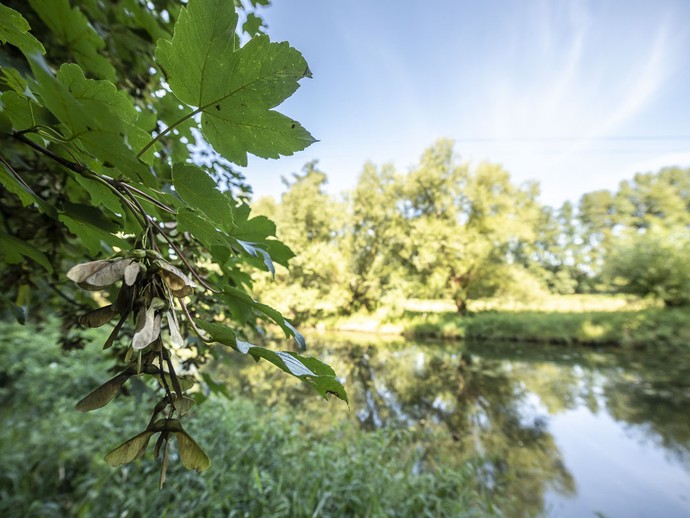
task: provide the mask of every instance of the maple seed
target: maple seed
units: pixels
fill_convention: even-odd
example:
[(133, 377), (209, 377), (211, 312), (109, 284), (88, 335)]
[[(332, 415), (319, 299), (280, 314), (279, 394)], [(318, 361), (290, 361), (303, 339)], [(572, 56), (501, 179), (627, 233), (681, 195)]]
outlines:
[(67, 273), (67, 277), (81, 287), (88, 290), (97, 291), (101, 290), (113, 284), (123, 277), (125, 270), (133, 261), (132, 259), (121, 259), (114, 261), (99, 260), (80, 264), (73, 267)]

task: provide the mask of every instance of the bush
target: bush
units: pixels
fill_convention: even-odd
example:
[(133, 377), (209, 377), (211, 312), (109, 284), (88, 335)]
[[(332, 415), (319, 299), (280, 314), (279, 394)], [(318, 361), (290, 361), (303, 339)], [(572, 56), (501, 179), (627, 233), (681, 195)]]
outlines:
[(0, 474), (0, 515), (5, 517), (42, 516), (402, 516), (456, 516), (487, 513), (485, 503), (468, 488), (475, 487), (471, 464), (461, 471), (444, 469), (416, 472), (421, 460), (406, 433), (381, 430), (363, 435), (353, 425), (306, 430), (304, 415), (275, 412), (244, 399), (220, 400), (212, 398), (193, 411), (197, 414), (185, 425), (213, 459), (214, 466), (202, 475), (185, 470), (178, 462), (171, 462), (165, 489), (158, 490), (158, 464), (151, 458), (151, 447), (143, 459), (125, 467), (111, 469), (101, 459), (108, 450), (121, 442), (124, 435), (137, 433), (146, 426), (136, 409), (138, 400), (152, 397), (145, 385), (128, 382), (129, 397), (120, 396), (106, 407), (85, 415), (74, 410), (74, 402), (100, 382), (109, 364), (97, 348), (64, 352), (56, 345), (58, 333), (50, 327), (38, 335), (35, 329), (0, 323), (0, 398), (1, 406), (0, 453), (4, 467)]
[(605, 274), (613, 285), (624, 292), (645, 296), (652, 296), (664, 301), (667, 306), (674, 307), (690, 305), (690, 233), (687, 228), (666, 229), (651, 227), (643, 233), (630, 234), (621, 239), (608, 258), (605, 269)]

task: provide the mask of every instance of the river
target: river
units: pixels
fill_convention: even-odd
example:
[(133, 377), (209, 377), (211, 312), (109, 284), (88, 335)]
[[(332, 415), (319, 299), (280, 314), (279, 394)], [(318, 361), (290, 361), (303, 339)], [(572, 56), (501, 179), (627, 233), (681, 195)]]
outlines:
[(331, 364), (347, 386), (351, 408), (338, 401), (326, 403), (299, 383), (263, 362), (240, 361), (233, 355), (233, 373), (227, 373), (230, 387), (268, 405), (291, 408), (312, 426), (329, 427), (336, 432), (348, 420), (358, 434), (385, 427), (404, 431), (411, 436), (420, 460), (414, 469), (432, 471), (436, 469), (474, 469), (482, 491), (501, 503), (500, 510), (507, 516), (690, 517), (690, 356), (658, 355), (639, 351), (599, 350), (525, 344), (449, 343), (424, 343), (360, 336), (312, 335), (309, 353)]

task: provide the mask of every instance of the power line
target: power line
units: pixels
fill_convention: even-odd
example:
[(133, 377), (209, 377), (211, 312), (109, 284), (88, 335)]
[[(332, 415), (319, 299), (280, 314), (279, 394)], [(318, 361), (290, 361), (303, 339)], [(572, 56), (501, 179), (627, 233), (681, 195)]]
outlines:
[(587, 137), (463, 137), (453, 138), (458, 142), (466, 142), (470, 143), (475, 142), (564, 142), (615, 141), (619, 142), (628, 141), (690, 141), (690, 135), (640, 135), (638, 136), (609, 136)]

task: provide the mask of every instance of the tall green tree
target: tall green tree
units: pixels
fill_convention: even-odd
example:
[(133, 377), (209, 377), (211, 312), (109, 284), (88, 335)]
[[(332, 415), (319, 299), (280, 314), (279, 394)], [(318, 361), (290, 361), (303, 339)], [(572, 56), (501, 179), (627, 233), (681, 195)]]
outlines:
[(404, 271), (400, 269), (399, 255), (406, 239), (404, 220), (397, 204), (401, 196), (401, 180), (390, 163), (379, 168), (372, 163), (367, 163), (360, 174), (356, 187), (350, 194), (346, 245), (349, 257), (349, 268), (351, 275), (349, 286), (350, 294), (350, 309), (355, 310), (362, 308), (374, 310), (386, 293), (400, 286), (404, 281)]
[(467, 313), (467, 302), (471, 299), (496, 293), (501, 287), (501, 281), (511, 278), (511, 251), (522, 240), (534, 239), (534, 227), (539, 215), (539, 209), (535, 199), (538, 192), (533, 184), (519, 187), (511, 183), (509, 174), (497, 164), (483, 163), (472, 169), (466, 164), (461, 163), (453, 151), (453, 143), (444, 139), (424, 152), (419, 165), (407, 175), (401, 204), (409, 238), (400, 256), (424, 284), (438, 290), (437, 295), (449, 295), (454, 300), (459, 313)]
[(278, 301), (278, 307), (296, 321), (301, 321), (308, 316), (322, 316), (339, 312), (347, 303), (347, 262), (343, 256), (343, 227), (346, 207), (327, 193), (325, 189), (327, 178), (326, 174), (318, 169), (315, 161), (305, 165), (302, 173), (293, 175), (292, 179), (283, 181), (287, 188), (279, 203), (272, 201), (260, 201), (260, 206), (274, 217), (278, 225), (278, 237), (299, 253), (291, 260), (289, 271), (279, 268), (273, 281), (265, 276), (256, 283), (255, 290), (259, 297)]
[(533, 241), (522, 241), (516, 253), (517, 260), (536, 276), (542, 280), (551, 292), (563, 294), (567, 294), (586, 289), (587, 282), (586, 259), (584, 255), (574, 206), (566, 200), (560, 208), (556, 209), (549, 206), (541, 206), (540, 215), (535, 226), (535, 237)]
[(637, 173), (632, 180), (623, 180), (616, 191), (597, 191), (583, 195), (578, 208), (578, 216), (583, 244), (583, 253), (587, 270), (593, 279), (601, 273), (606, 265), (611, 265), (613, 257), (621, 258), (619, 246), (631, 251), (631, 240), (636, 240), (635, 234), (643, 235), (647, 229), (657, 229), (653, 232), (659, 238), (658, 229), (682, 228), (690, 226), (690, 168), (669, 167), (656, 172)]
[(655, 173), (637, 173), (631, 181), (626, 180), (621, 183), (615, 197), (616, 211), (620, 216), (620, 223), (626, 227), (638, 229), (644, 229), (656, 225), (668, 226), (690, 226), (690, 168), (671, 167), (662, 169)]
[[(96, 327), (114, 324), (105, 346), (117, 361), (120, 373), (79, 401), (77, 408), (86, 412), (108, 404), (131, 378), (143, 376), (159, 387), (162, 396), (143, 431), (110, 452), (105, 460), (113, 465), (125, 464), (142, 454), (153, 435), (159, 436), (153, 454), (162, 456), (161, 485), (165, 479), (169, 442), (175, 438), (183, 465), (200, 471), (209, 467), (211, 461), (183, 428), (180, 419), (194, 402), (186, 391), (199, 381), (184, 375), (207, 361), (218, 343), (269, 362), (306, 382), (325, 397), (332, 393), (346, 400), (345, 392), (329, 366), (291, 352), (278, 352), (250, 344), (243, 329), (258, 318), (271, 320), (304, 347), (304, 339), (279, 312), (250, 298), (248, 267), (274, 271), (274, 263), (285, 264), (293, 253), (275, 238), (275, 226), (266, 218), (250, 216), (245, 183), (231, 165), (246, 166), (248, 153), (269, 159), (293, 154), (315, 141), (304, 127), (273, 109), (296, 91), (301, 80), (311, 75), (304, 57), (287, 43), (270, 42), (254, 12), (255, 0), (237, 9), (231, 0), (191, 0), (185, 4), (171, 0), (110, 2), (55, 0), (31, 0), (0, 3), (0, 185), (0, 238), (2, 302), (21, 321), (36, 317), (37, 309), (61, 307), (68, 326)], [(248, 23), (238, 25), (242, 10)]]

